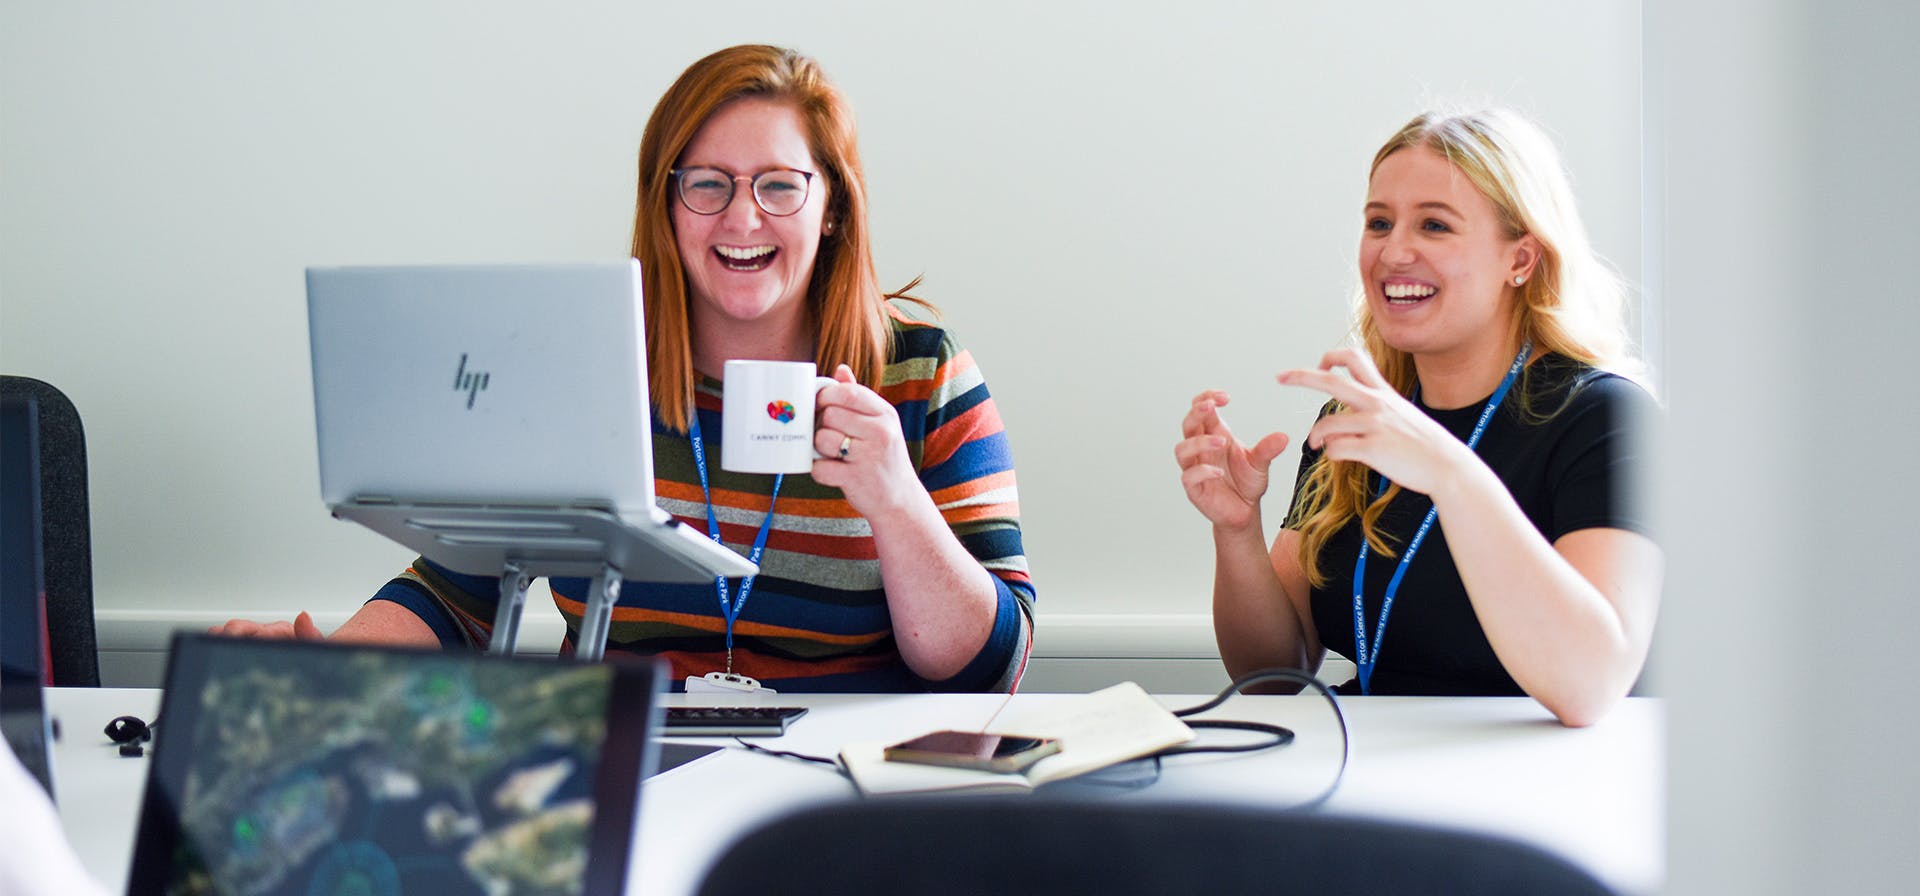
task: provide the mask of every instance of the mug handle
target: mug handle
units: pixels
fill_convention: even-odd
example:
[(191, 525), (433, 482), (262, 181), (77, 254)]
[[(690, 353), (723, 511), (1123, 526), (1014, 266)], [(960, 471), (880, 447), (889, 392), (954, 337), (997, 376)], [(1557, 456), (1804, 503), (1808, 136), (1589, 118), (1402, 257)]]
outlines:
[[(817, 434), (819, 423), (818, 392), (825, 387), (836, 384), (838, 381), (830, 377), (822, 376), (814, 376), (815, 402), (815, 430)], [(815, 446), (813, 454), (816, 460), (823, 459), (838, 459), (831, 455), (823, 454)]]

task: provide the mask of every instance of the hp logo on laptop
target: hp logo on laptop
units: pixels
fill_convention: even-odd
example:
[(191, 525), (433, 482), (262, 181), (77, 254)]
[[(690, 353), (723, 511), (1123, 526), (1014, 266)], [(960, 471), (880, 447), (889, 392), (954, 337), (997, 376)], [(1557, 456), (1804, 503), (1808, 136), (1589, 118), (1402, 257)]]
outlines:
[(453, 390), (467, 392), (467, 409), (472, 410), (478, 392), (486, 390), (490, 377), (490, 372), (472, 371), (467, 370), (468, 355), (464, 352), (460, 358)]

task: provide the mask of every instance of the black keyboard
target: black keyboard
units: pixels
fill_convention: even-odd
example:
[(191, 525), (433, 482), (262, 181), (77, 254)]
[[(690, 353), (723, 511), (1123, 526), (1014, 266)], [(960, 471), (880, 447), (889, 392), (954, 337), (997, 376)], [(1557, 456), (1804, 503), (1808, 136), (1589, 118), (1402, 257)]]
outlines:
[(709, 736), (782, 735), (789, 721), (807, 713), (806, 707), (752, 706), (703, 707), (688, 706), (670, 706), (665, 709), (664, 734), (670, 736)]

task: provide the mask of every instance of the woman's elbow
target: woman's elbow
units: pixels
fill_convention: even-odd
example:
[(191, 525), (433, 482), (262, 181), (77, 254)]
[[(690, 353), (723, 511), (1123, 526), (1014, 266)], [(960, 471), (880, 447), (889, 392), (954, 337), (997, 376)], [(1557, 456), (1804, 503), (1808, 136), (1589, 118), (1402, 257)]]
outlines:
[(1586, 705), (1559, 707), (1549, 706), (1548, 708), (1562, 725), (1569, 728), (1585, 728), (1597, 722), (1611, 709), (1611, 704), (1590, 704)]
[(1556, 694), (1534, 694), (1536, 701), (1550, 711), (1563, 726), (1570, 728), (1584, 728), (1597, 723), (1615, 708), (1627, 694), (1627, 687), (1616, 687), (1610, 682), (1604, 686), (1575, 687)]

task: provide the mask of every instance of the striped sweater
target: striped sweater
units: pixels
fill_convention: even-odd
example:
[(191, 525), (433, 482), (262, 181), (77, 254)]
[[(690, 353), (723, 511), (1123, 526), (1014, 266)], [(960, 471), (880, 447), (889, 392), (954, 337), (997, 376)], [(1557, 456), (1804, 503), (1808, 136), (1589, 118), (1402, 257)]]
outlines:
[[(895, 406), (918, 475), (962, 545), (993, 575), (998, 610), (989, 641), (961, 672), (944, 682), (918, 679), (904, 663), (896, 646), (871, 529), (836, 489), (823, 486), (804, 473), (786, 476), (754, 587), (735, 624), (734, 670), (781, 691), (1010, 691), (1017, 683), (1029, 654), (1034, 594), (1022, 545), (1013, 465), (1003, 425), (974, 359), (940, 327), (895, 318), (892, 351), (877, 393)], [(724, 623), (715, 586), (626, 582), (613, 615), (607, 654), (657, 655), (671, 662), (676, 689), (684, 677), (724, 669)], [(446, 646), (484, 646), (497, 604), (498, 579), (454, 573), (421, 558), (372, 598), (397, 602), (423, 619)], [(774, 476), (730, 472), (717, 465), (722, 437), (721, 381), (702, 376), (695, 397), (723, 544), (746, 555), (767, 511)], [(655, 495), (663, 509), (702, 532), (707, 531), (706, 509), (688, 435), (654, 419)], [(579, 631), (589, 581), (557, 577), (549, 582), (554, 601), (567, 621), (569, 652)], [(729, 595), (737, 598), (740, 580), (729, 580)]]

